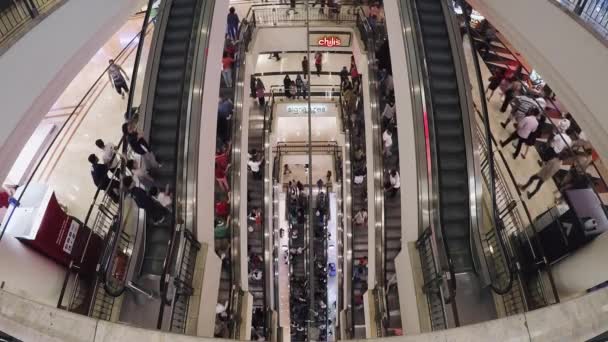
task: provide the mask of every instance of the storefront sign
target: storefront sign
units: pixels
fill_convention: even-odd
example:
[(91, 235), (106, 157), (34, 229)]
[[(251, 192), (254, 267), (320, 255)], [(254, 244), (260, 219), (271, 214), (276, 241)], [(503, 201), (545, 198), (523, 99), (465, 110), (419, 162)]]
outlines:
[(310, 45), (312, 46), (329, 48), (342, 47), (350, 47), (351, 41), (351, 34), (348, 32), (322, 32), (310, 32)]
[[(290, 104), (286, 106), (286, 109), (287, 113), (292, 114), (304, 114), (308, 113), (308, 105), (307, 103), (304, 103), (300, 104)], [(311, 104), (311, 113), (314, 114), (326, 113), (328, 112), (328, 108), (326, 104)]]

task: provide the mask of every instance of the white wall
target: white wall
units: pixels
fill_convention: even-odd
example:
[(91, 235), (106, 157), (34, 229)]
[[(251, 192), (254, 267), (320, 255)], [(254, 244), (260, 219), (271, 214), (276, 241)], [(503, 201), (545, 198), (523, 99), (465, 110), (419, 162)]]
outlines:
[(563, 11), (548, 0), (470, 0), (471, 5), (489, 20), (529, 62), (540, 74), (557, 94), (560, 100), (573, 115), (591, 140), (594, 146), (603, 158), (608, 158), (608, 124), (605, 100), (605, 82), (608, 78), (608, 48), (592, 34)]
[(4, 54), (0, 57), (0, 101), (2, 108), (0, 115), (0, 153), (3, 162), (0, 166), (0, 179), (4, 179), (17, 156), (41, 120), (64, 89), (94, 54), (119, 28), (134, 12), (141, 0), (104, 1), (92, 0), (68, 1), (45, 19), (19, 40)]

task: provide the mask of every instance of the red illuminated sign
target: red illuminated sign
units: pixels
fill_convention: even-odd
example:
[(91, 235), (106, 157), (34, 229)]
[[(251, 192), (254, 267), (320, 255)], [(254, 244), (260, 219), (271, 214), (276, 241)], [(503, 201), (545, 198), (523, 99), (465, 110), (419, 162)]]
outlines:
[(318, 44), (319, 46), (332, 47), (338, 47), (342, 45), (342, 42), (340, 38), (335, 36), (324, 36), (318, 40)]

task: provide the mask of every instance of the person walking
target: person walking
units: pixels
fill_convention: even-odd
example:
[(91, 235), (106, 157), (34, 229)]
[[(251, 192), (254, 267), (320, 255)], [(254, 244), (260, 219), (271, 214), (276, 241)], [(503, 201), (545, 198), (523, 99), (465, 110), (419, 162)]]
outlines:
[(517, 125), (517, 130), (512, 133), (505, 141), (500, 140), (500, 145), (504, 148), (507, 144), (516, 139), (519, 139), (515, 151), (512, 156), (515, 160), (520, 152), (523, 144), (529, 137), (531, 133), (537, 129), (539, 125), (539, 123), (535, 116), (534, 111), (529, 111), (527, 116), (520, 120)]
[(238, 16), (234, 7), (230, 7), (229, 12), (227, 16), (227, 33), (230, 39), (234, 41), (237, 40), (239, 23), (240, 21)]
[[(297, 74), (295, 82), (296, 86), (296, 98), (299, 99), (302, 95), (303, 97), (303, 92), (304, 82), (300, 75), (301, 74)], [(304, 99), (306, 98), (304, 95)]]
[(351, 55), (351, 59), (350, 68), (349, 72), (350, 72), (352, 82), (356, 82), (354, 81), (359, 79), (359, 74), (354, 57), (355, 56)]
[(227, 88), (232, 88), (233, 84), (232, 79), (232, 64), (234, 63), (234, 59), (226, 52), (223, 53), (222, 64), (222, 74), (224, 81), (225, 84)]
[(303, 75), (304, 75), (304, 79), (307, 79), (308, 74), (309, 70), (309, 62), (306, 56), (304, 56), (301, 62)]
[(148, 142), (144, 138), (142, 133), (137, 130), (134, 122), (125, 122), (122, 127), (122, 131), (132, 151), (142, 157), (143, 167), (147, 170), (158, 168), (163, 167), (157, 160)]
[(536, 186), (532, 192), (527, 191), (527, 198), (530, 199), (539, 191), (543, 183), (551, 179), (561, 168), (561, 161), (559, 158), (555, 157), (546, 162), (540, 170), (529, 178), (526, 184), (519, 185), (520, 190), (526, 190), (536, 179), (537, 183)]
[[(504, 92), (505, 97), (501, 106), (500, 111), (502, 113), (506, 112), (508, 106), (515, 97), (518, 96), (522, 95), (522, 89), (523, 87), (521, 82), (519, 81), (514, 81), (510, 83), (509, 83)], [(505, 80), (508, 80), (506, 74), (505, 76)]]
[[(489, 83), (487, 88), (486, 89), (485, 93), (489, 102), (495, 91), (499, 86), (504, 79), (504, 75), (505, 73), (504, 69), (500, 69), (494, 73), (493, 74), (489, 79)], [(488, 92), (491, 94), (487, 96)]]
[(265, 104), (265, 87), (261, 79), (257, 78), (255, 89), (256, 94), (260, 107), (264, 108)]
[(116, 152), (118, 148), (114, 144), (110, 143), (106, 143), (101, 139), (96, 139), (95, 144), (98, 148), (102, 150), (102, 161), (108, 168), (108, 169), (112, 171), (118, 167), (120, 163), (120, 159)]
[(517, 96), (511, 103), (511, 113), (505, 122), (500, 123), (503, 128), (506, 128), (509, 123), (514, 119), (517, 123), (530, 112), (532, 111), (535, 116), (542, 113), (546, 106), (546, 101), (542, 98), (535, 99), (525, 95)]
[[(118, 93), (124, 99), (126, 93), (129, 93), (129, 89), (126, 82), (129, 78), (126, 73), (122, 68), (122, 67), (115, 63), (114, 59), (109, 59), (109, 66), (107, 70), (108, 75), (110, 82), (114, 88)], [(123, 93), (124, 89), (125, 93)]]
[(319, 78), (322, 71), (322, 61), (323, 57), (321, 52), (316, 52), (315, 57), (315, 61), (316, 73)]
[(536, 130), (535, 130), (529, 135), (528, 139), (526, 139), (523, 153), (521, 155), (523, 159), (526, 159), (526, 157), (528, 153), (531, 146), (535, 146), (536, 142), (537, 139), (540, 138), (542, 132), (542, 128), (546, 121), (546, 117), (542, 114), (539, 119), (538, 118), (539, 124)]
[(127, 176), (122, 179), (123, 186), (127, 189), (129, 194), (133, 199), (139, 208), (145, 211), (147, 217), (156, 225), (163, 223), (170, 215), (170, 211), (159, 202), (157, 201), (143, 189), (134, 184), (132, 177)]

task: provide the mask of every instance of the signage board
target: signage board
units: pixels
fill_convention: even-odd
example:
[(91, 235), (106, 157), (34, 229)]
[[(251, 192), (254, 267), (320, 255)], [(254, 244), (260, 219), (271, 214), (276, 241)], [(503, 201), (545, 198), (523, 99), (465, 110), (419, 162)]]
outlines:
[[(289, 114), (308, 114), (308, 103), (294, 103), (286, 105), (286, 112)], [(328, 112), (328, 108), (327, 104), (311, 104), (311, 114), (323, 114)]]
[(309, 36), (310, 40), (310, 46), (319, 47), (329, 48), (344, 47), (350, 47), (351, 43), (351, 33), (341, 31), (337, 32), (325, 31), (311, 31)]

